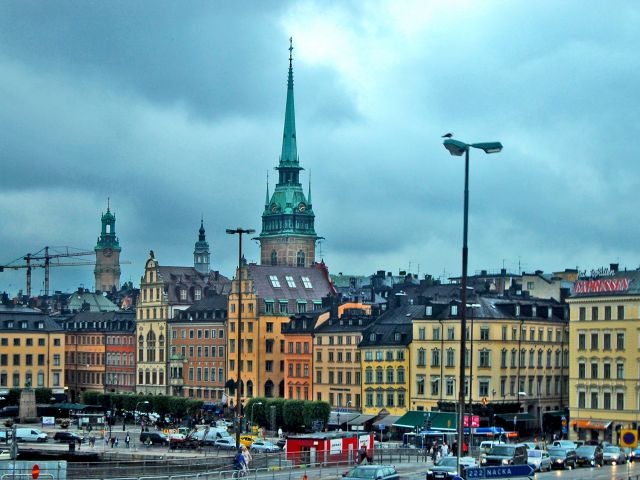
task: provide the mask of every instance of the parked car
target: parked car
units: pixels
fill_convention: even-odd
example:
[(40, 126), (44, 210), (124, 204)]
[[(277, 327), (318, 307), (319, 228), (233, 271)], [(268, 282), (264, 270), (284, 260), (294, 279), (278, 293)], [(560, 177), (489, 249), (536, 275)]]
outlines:
[(603, 455), (603, 451), (600, 446), (590, 445), (584, 445), (577, 448), (576, 451), (576, 466), (589, 466), (591, 467), (602, 466), (604, 462)]
[(36, 442), (40, 443), (47, 442), (48, 438), (47, 434), (35, 428), (16, 428), (16, 438), (17, 442)]
[[(450, 480), (457, 476), (460, 476), (457, 468), (458, 464), (457, 457), (448, 456), (439, 459), (434, 466), (427, 471), (426, 476), (426, 480)], [(460, 460), (460, 468), (463, 472), (467, 468), (476, 466), (475, 461), (472, 457), (462, 457)]]
[(552, 469), (569, 469), (576, 468), (576, 454), (575, 449), (569, 448), (555, 447), (551, 447), (547, 450), (550, 456)]
[(10, 460), (11, 458), (10, 450), (6, 449), (0, 449), (0, 461), (5, 460)]
[(628, 449), (628, 461), (633, 463), (634, 462), (640, 460), (640, 447), (638, 447), (634, 449)]
[(140, 437), (140, 442), (149, 445), (157, 445), (155, 444), (164, 445), (168, 445), (169, 441), (168, 437), (164, 434), (160, 432), (141, 432)]
[(229, 436), (230, 437), (220, 438), (215, 440), (214, 445), (217, 448), (222, 449), (235, 450), (237, 447), (236, 442), (234, 438)]
[(625, 453), (623, 452), (621, 448), (617, 446), (610, 445), (603, 448), (603, 462), (606, 464), (616, 465), (617, 464), (623, 464), (627, 462), (627, 458)]
[(522, 444), (495, 444), (485, 457), (481, 459), (481, 466), (487, 466), (520, 465), (527, 465), (527, 447)]
[(1, 408), (0, 409), (0, 418), (8, 418), (15, 419), (15, 418), (19, 417), (19, 407), (17, 406), (6, 406)]
[(528, 464), (536, 471), (542, 472), (551, 470), (551, 458), (549, 452), (545, 450), (534, 449), (527, 452), (528, 458)]
[(54, 434), (53, 440), (57, 442), (64, 443), (79, 443), (84, 441), (83, 437), (73, 432), (65, 431), (59, 431)]
[(217, 439), (231, 438), (226, 429), (219, 428), (213, 427), (205, 427), (191, 433), (190, 437), (201, 442), (206, 445), (214, 445)]
[(394, 466), (386, 465), (360, 465), (344, 473), (342, 477), (347, 478), (370, 479), (374, 480), (399, 480), (399, 476)]
[(271, 453), (280, 451), (279, 447), (271, 442), (258, 439), (254, 441), (251, 445), (250, 450), (252, 452), (264, 452)]
[(566, 448), (570, 448), (575, 450), (578, 446), (575, 442), (567, 440), (555, 440), (557, 441), (553, 441), (552, 445), (555, 447)]

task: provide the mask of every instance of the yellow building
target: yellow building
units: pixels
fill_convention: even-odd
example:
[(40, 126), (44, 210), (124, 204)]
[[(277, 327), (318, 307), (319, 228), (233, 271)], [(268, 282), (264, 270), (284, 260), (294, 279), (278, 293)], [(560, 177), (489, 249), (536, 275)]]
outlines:
[(424, 315), (424, 306), (401, 304), (405, 294), (397, 294), (397, 306), (381, 315), (376, 321), (363, 331), (362, 339), (358, 347), (361, 353), (361, 377), (364, 400), (362, 410), (364, 414), (377, 415), (384, 408), (389, 415), (399, 416), (407, 412), (409, 406), (408, 401), (411, 395), (411, 389), (410, 366), (412, 361), (410, 353), (410, 347), (412, 339), (412, 321), (416, 318)]
[[(466, 372), (465, 388), (467, 405), (472, 404), (473, 414), (479, 416), (483, 425), (498, 425), (513, 430), (512, 418), (517, 417), (515, 429), (537, 431), (544, 412), (560, 412), (567, 403), (568, 335), (566, 308), (554, 301), (473, 295), (470, 299), (467, 315)], [(413, 321), (411, 352), (411, 410), (428, 410), (437, 409), (455, 411), (458, 398), (458, 386), (460, 354), (460, 302), (456, 299), (435, 302), (428, 299), (421, 315)]]
[(338, 306), (337, 314), (332, 314), (328, 320), (316, 327), (314, 332), (313, 371), (313, 389), (315, 396), (315, 400), (326, 401), (331, 405), (332, 409), (338, 408), (361, 411), (362, 405), (361, 355), (358, 346), (362, 339), (362, 332), (376, 319), (370, 315), (371, 307), (367, 305), (349, 303)]
[(569, 404), (571, 416), (569, 432), (572, 438), (617, 442), (620, 428), (638, 428), (640, 408), (640, 387), (638, 376), (640, 371), (639, 344), (640, 328), (639, 330), (640, 271), (618, 271), (616, 264), (609, 269), (601, 269), (587, 277), (583, 275), (575, 284), (573, 297), (568, 300), (570, 307), (570, 340), (572, 347), (570, 367), (570, 393)]
[(0, 304), (0, 388), (51, 388), (56, 392), (65, 388), (64, 368), (65, 346), (65, 335), (60, 326), (48, 316), (32, 309), (20, 307), (6, 307)]
[[(326, 268), (323, 264), (315, 264), (311, 267), (290, 267), (282, 265), (263, 265), (249, 264), (242, 267), (242, 307), (238, 306), (238, 275), (233, 282), (231, 292), (229, 296), (228, 359), (227, 379), (236, 382), (239, 350), (241, 351), (241, 394), (243, 398), (258, 396), (271, 397), (285, 397), (285, 352), (287, 348), (282, 330), (289, 321), (291, 314), (310, 312), (322, 308), (322, 298), (333, 292)], [(238, 334), (237, 329), (239, 308), (242, 308), (242, 348), (237, 348)]]

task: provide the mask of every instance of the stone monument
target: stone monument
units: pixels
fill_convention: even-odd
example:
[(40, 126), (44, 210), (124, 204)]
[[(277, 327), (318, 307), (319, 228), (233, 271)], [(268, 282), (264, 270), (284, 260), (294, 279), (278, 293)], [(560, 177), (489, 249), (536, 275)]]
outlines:
[(22, 390), (20, 398), (19, 411), (20, 422), (25, 423), (33, 420), (37, 418), (37, 412), (35, 395), (35, 391), (31, 387), (30, 383), (27, 383), (26, 387)]

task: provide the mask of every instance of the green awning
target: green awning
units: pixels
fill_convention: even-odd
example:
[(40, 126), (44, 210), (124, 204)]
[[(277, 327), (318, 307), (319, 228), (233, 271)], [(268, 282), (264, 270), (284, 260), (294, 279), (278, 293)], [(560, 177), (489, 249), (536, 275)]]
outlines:
[(441, 430), (446, 431), (448, 430), (455, 431), (457, 427), (456, 414), (451, 412), (417, 411), (409, 411), (393, 423), (393, 426), (413, 429), (418, 428), (422, 429), (426, 426), (426, 422), (430, 419), (431, 423), (431, 428), (434, 430)]
[(532, 421), (537, 419), (534, 416), (528, 413), (524, 413), (520, 412), (521, 413), (499, 414), (495, 415), (505, 421), (513, 422), (515, 417), (515, 422), (528, 421)]
[(81, 410), (86, 409), (87, 405), (79, 403), (55, 403), (57, 404), (52, 404), (51, 407), (59, 409), (68, 410)]

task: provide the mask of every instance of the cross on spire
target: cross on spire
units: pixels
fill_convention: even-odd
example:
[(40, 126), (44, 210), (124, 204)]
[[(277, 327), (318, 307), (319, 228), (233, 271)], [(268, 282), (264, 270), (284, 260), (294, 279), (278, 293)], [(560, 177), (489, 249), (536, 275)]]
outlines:
[(292, 37), (290, 37), (290, 45), (289, 49), (290, 53), (289, 59), (290, 63), (290, 69), (292, 66), (292, 53), (293, 49), (292, 42)]

